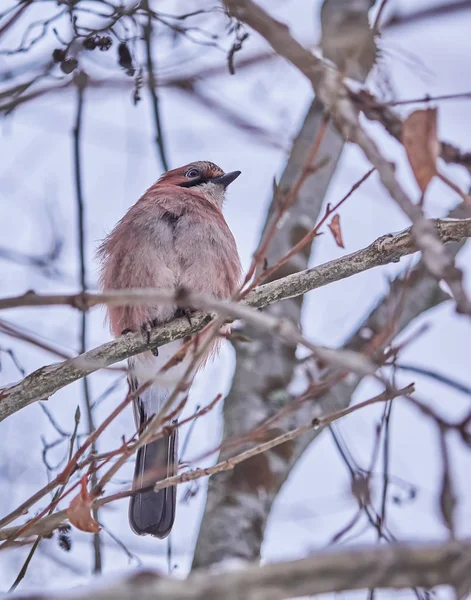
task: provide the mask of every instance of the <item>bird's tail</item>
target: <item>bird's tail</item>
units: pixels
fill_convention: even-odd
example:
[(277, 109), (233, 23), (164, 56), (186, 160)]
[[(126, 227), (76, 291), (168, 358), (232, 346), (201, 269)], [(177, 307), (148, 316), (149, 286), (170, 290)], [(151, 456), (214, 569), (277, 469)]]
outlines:
[[(155, 492), (151, 489), (147, 491), (140, 492), (130, 498), (129, 519), (131, 527), (136, 534), (143, 535), (152, 535), (163, 539), (170, 533), (175, 519), (176, 499), (176, 487), (172, 486)], [(138, 451), (136, 461), (133, 484), (133, 488), (137, 489), (150, 486), (160, 480), (173, 475), (177, 472), (178, 458), (178, 447), (177, 430), (175, 429), (171, 434), (141, 447)]]
[[(133, 490), (148, 488), (146, 491), (138, 492), (130, 498), (129, 515), (130, 525), (134, 532), (140, 535), (152, 535), (163, 539), (170, 533), (175, 519), (176, 503), (176, 486), (170, 487), (154, 492), (151, 487), (157, 482), (178, 472), (178, 431), (175, 427), (172, 433), (141, 447), (137, 453), (133, 484)], [(133, 400), (134, 417), (137, 430), (142, 433), (153, 416), (159, 414), (175, 391), (175, 386), (187, 369), (189, 359), (185, 359), (171, 369), (160, 375), (159, 380), (140, 392)], [(182, 342), (178, 340), (159, 348), (158, 356), (147, 354), (129, 359), (129, 367), (128, 376), (130, 391), (135, 393), (145, 383), (152, 379), (180, 348)], [(184, 404), (188, 391), (177, 391), (171, 407), (167, 407), (169, 412), (173, 410), (173, 418), (176, 419), (179, 406)]]

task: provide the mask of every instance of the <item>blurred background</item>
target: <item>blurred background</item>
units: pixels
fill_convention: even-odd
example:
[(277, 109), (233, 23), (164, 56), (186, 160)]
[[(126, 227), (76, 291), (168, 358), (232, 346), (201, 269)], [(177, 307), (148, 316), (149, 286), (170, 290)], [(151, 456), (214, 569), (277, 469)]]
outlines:
[[(83, 211), (83, 245), (86, 289), (97, 290), (98, 264), (94, 254), (100, 241), (163, 171), (200, 159), (243, 173), (230, 189), (224, 210), (246, 272), (260, 238), (272, 196), (274, 178), (279, 182), (314, 95), (307, 79), (276, 54), (258, 34), (227, 16), (221, 3), (203, 0), (149, 0), (151, 28), (143, 15), (132, 15), (135, 3), (124, 2), (121, 17), (109, 28), (114, 1), (97, 0), (15, 2), (4, 0), (0, 8), (0, 93), (1, 131), (0, 192), (0, 295), (18, 295), (30, 289), (43, 293), (76, 292), (82, 289), (76, 153), (79, 144)], [(382, 444), (373, 469), (371, 463), (384, 405), (370, 406), (336, 423), (333, 434), (324, 430), (301, 456), (274, 500), (263, 536), (262, 561), (296, 558), (333, 544), (376, 542), (378, 533), (365, 514), (358, 514), (358, 500), (352, 492), (352, 473), (371, 472), (369, 487), (373, 506), (381, 506), (386, 449)], [(389, 0), (380, 18), (377, 55), (368, 78), (368, 88), (382, 101), (408, 100), (469, 92), (471, 2)], [(145, 564), (184, 577), (190, 570), (206, 502), (207, 481), (203, 479), (178, 487), (177, 519), (170, 541), (136, 537), (128, 527), (126, 499), (100, 509), (99, 564), (92, 536), (74, 529), (61, 541), (57, 536), (41, 541), (19, 589), (61, 589), (88, 582), (95, 570), (110, 575)], [(88, 378), (89, 412), (81, 381), (65, 387), (45, 402), (32, 404), (1, 423), (0, 512), (8, 513), (56, 474), (66, 459), (77, 406), (81, 408), (78, 443), (128, 392), (124, 371), (101, 371)], [(388, 441), (387, 529), (398, 540), (444, 539), (449, 535), (438, 506), (443, 464), (435, 423), (400, 398), (391, 407)], [(444, 301), (415, 317), (395, 341), (408, 340), (398, 362), (449, 377), (451, 385), (422, 374), (399, 369), (394, 373), (397, 387), (416, 381), (417, 396), (450, 421), (463, 418), (469, 409), (471, 381), (470, 321), (456, 312), (452, 301)], [(82, 348), (82, 315), (68, 307), (10, 309), (0, 314), (0, 386), (7, 386), (42, 366), (76, 355)], [(387, 292), (392, 278), (418, 262), (416, 255), (313, 291), (304, 298), (301, 321), (305, 335), (316, 344), (342, 346)], [(313, 246), (308, 265), (317, 265), (364, 247), (381, 235), (402, 230), (411, 225), (373, 174), (340, 209), (344, 249), (338, 247), (326, 227)], [(321, 0), (259, 0), (258, 4), (288, 26), (298, 41), (317, 52), (321, 37)], [(471, 455), (456, 433), (450, 432), (448, 445), (456, 503), (456, 535), (471, 536)], [(196, 379), (185, 414), (210, 401), (216, 393), (229, 394), (237, 355), (230, 342)], [(437, 101), (439, 138), (467, 150), (471, 136), (470, 97)], [(184, 462), (217, 449), (223, 430), (222, 405), (181, 432)], [(346, 144), (330, 180), (323, 204), (338, 202), (370, 167), (357, 146)], [(364, 122), (387, 158), (395, 162), (399, 178), (414, 200), (421, 196), (402, 146), (378, 123)], [(427, 192), (424, 210), (428, 217), (444, 217), (461, 202), (456, 193), (436, 179)], [(122, 413), (99, 439), (100, 453), (115, 447), (135, 430), (130, 408)], [(91, 349), (111, 339), (102, 308), (96, 308), (86, 315), (85, 348)], [(23, 566), (29, 546), (5, 550), (0, 561), (2, 588), (6, 592)], [(440, 169), (464, 190), (470, 189), (469, 172), (461, 166), (442, 164)], [(352, 402), (362, 401), (381, 391), (376, 382), (366, 380), (358, 385)], [(465, 272), (465, 287), (471, 295), (469, 244), (458, 253), (457, 263)], [(109, 485), (108, 494), (129, 484), (134, 465), (128, 464)], [(101, 41), (89, 49), (82, 47), (87, 31), (97, 31)], [(306, 381), (302, 373), (291, 380), (291, 393), (301, 392)], [(148, 90), (149, 46), (156, 94)], [(394, 107), (403, 118), (419, 105), (406, 104)], [(214, 451), (196, 465), (212, 465), (218, 457)], [(414, 597), (413, 590), (378, 595)], [(375, 3), (368, 17), (373, 24), (380, 3)], [(74, 39), (71, 13), (81, 37)], [(161, 137), (157, 145), (156, 100)], [(448, 591), (437, 590), (434, 597), (448, 597)], [(22, 13), (5, 28), (20, 6)]]

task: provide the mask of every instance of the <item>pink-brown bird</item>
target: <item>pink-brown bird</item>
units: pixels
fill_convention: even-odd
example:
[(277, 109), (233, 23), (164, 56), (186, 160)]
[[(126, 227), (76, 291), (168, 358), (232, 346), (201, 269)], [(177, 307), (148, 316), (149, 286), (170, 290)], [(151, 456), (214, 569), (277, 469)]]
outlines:
[[(227, 186), (240, 175), (240, 171), (225, 173), (212, 162), (200, 161), (167, 172), (132, 206), (99, 248), (102, 269), (101, 284), (103, 289), (160, 288), (175, 290), (183, 288), (222, 299), (230, 297), (236, 290), (240, 279), (241, 268), (235, 240), (225, 220), (222, 211)], [(130, 500), (129, 515), (130, 524), (135, 533), (163, 538), (170, 533), (175, 517), (176, 491), (175, 486), (155, 492), (150, 490), (135, 494)], [(143, 446), (137, 453), (133, 487), (137, 489), (148, 486), (165, 477), (175, 474), (178, 468), (177, 430), (171, 435)], [(166, 322), (183, 313), (176, 305), (157, 303), (152, 306), (110, 307), (108, 311), (111, 329), (117, 337), (124, 331), (148, 330), (149, 325)], [(186, 370), (191, 359), (187, 357), (168, 370), (134, 400), (134, 412), (136, 427), (140, 430), (161, 408)], [(128, 380), (131, 391), (135, 391), (156, 374), (184, 343), (178, 340), (157, 349), (128, 359)], [(172, 406), (178, 407), (188, 393), (180, 390)], [(215, 350), (216, 342), (208, 351), (202, 362)]]

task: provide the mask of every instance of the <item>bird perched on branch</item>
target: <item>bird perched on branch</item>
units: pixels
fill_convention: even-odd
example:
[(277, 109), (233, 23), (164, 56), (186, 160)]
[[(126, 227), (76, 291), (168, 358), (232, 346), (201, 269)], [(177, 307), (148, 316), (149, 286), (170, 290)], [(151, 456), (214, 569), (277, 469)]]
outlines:
[[(130, 209), (98, 248), (101, 265), (101, 284), (103, 289), (160, 288), (178, 291), (183, 288), (222, 299), (230, 297), (236, 290), (240, 279), (241, 269), (236, 243), (223, 215), (222, 210), (227, 186), (240, 175), (240, 171), (225, 173), (213, 163), (200, 161), (166, 172)], [(164, 346), (129, 359), (128, 381), (131, 391), (135, 391), (152, 378), (157, 379), (133, 401), (136, 426), (141, 434), (152, 416), (158, 413), (173, 392), (192, 360), (188, 355), (156, 378), (160, 370), (183, 345), (183, 340), (176, 340)], [(151, 489), (133, 495), (130, 500), (129, 517), (131, 528), (139, 535), (149, 534), (163, 539), (170, 533), (175, 518), (176, 488), (170, 487), (156, 492)], [(157, 481), (177, 473), (178, 467), (177, 428), (169, 435), (149, 443), (138, 450), (133, 485), (136, 490), (153, 485)], [(149, 331), (151, 326), (171, 320), (183, 314), (176, 304), (156, 302), (153, 306), (140, 305), (109, 307), (108, 311), (111, 330), (116, 337), (126, 331)], [(179, 388), (170, 411), (184, 404), (188, 391)], [(200, 367), (217, 346), (216, 340), (199, 360)]]

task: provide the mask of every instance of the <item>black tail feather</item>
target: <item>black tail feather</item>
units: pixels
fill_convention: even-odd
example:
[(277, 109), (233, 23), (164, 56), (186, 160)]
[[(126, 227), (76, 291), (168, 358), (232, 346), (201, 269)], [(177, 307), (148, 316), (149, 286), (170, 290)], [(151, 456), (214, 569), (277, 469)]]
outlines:
[[(129, 521), (134, 532), (139, 535), (152, 535), (163, 539), (170, 533), (175, 519), (176, 499), (176, 487), (172, 486), (156, 492), (151, 490), (138, 493), (130, 498)], [(136, 461), (133, 485), (134, 489), (146, 487), (176, 473), (178, 464), (177, 429), (171, 435), (147, 444), (138, 450)]]

